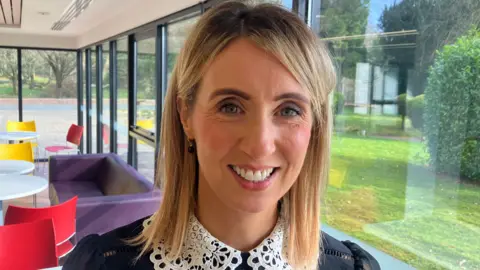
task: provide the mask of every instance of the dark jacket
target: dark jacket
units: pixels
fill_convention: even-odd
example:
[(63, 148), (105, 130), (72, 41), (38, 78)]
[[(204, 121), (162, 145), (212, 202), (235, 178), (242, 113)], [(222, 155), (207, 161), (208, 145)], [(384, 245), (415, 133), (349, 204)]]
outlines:
[[(83, 238), (68, 257), (63, 267), (63, 270), (125, 270), (129, 269), (142, 270), (152, 270), (153, 266), (149, 258), (150, 254), (144, 255), (134, 264), (133, 261), (139, 253), (139, 248), (130, 246), (124, 243), (123, 239), (129, 239), (139, 234), (143, 228), (143, 224), (144, 218), (133, 223), (114, 230), (103, 235), (90, 235)], [(319, 268), (323, 270), (379, 270), (380, 268), (376, 260), (368, 253), (357, 245), (351, 242), (341, 242), (323, 232), (323, 252), (319, 259)]]

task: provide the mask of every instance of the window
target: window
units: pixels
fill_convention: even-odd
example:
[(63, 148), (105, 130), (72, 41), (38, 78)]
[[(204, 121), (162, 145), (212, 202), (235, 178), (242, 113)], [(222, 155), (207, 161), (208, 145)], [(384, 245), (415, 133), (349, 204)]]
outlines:
[(156, 89), (155, 82), (156, 65), (155, 58), (155, 37), (150, 38), (138, 41), (137, 70), (137, 101), (136, 99), (137, 106), (136, 125), (152, 132), (155, 132), (156, 123), (155, 116), (155, 93)]
[(335, 116), (331, 169), (323, 220), (327, 225), (354, 237), (418, 269), (476, 269), (480, 264), (480, 242), (473, 239), (480, 239), (480, 141), (480, 106), (480, 88), (474, 83), (480, 76), (478, 67), (480, 34), (471, 27), (478, 24), (480, 2), (444, 0), (431, 1), (329, 0), (314, 0), (312, 27), (327, 44), (338, 66), (338, 83), (332, 97)]
[(191, 29), (197, 21), (199, 17), (198, 16), (192, 17), (181, 21), (170, 24), (167, 27), (167, 58), (168, 64), (167, 62), (168, 82), (170, 79), (171, 73), (175, 64), (178, 55)]
[(117, 41), (117, 86), (118, 90), (117, 95), (118, 95), (117, 108), (117, 123), (114, 124), (114, 126), (117, 131), (117, 151), (120, 156), (127, 162), (128, 146), (128, 41), (127, 37), (123, 37)]
[(77, 124), (77, 69), (76, 52), (41, 50), (22, 50), (22, 76), (23, 110), (23, 121), (35, 120), (37, 130), (41, 135), (38, 141), (39, 146), (64, 145), (66, 141), (66, 135), (71, 124)]
[(8, 120), (13, 121), (19, 121), (18, 102), (18, 74), (17, 49), (4, 49), (0, 48), (0, 104), (2, 104), (0, 107), (0, 131), (6, 131), (7, 122)]
[[(155, 82), (156, 75), (155, 48), (155, 37), (144, 39), (138, 41), (137, 66), (137, 98), (136, 102), (137, 108), (136, 121), (136, 125), (151, 132), (155, 132), (156, 127), (155, 100), (155, 93), (156, 89)], [(137, 140), (137, 149), (138, 171), (152, 181), (153, 181), (155, 168), (155, 148), (149, 145), (145, 142), (141, 140)]]
[(96, 66), (97, 68), (96, 57), (96, 47), (91, 47), (91, 93), (92, 101), (91, 103), (92, 105), (90, 113), (91, 117), (92, 128), (91, 132), (92, 144), (92, 153), (97, 153), (97, 139), (102, 139), (97, 137), (97, 101), (98, 103), (97, 96), (97, 71)]
[(110, 140), (109, 136), (111, 123), (110, 122), (110, 81), (109, 75), (110, 77), (110, 58), (109, 54), (110, 52), (109, 47), (109, 43), (107, 42), (102, 45), (102, 49), (103, 55), (102, 53), (103, 63), (103, 73), (102, 71), (103, 79), (103, 105), (102, 107), (103, 111), (101, 115), (102, 116), (103, 144), (103, 152), (106, 153), (110, 152)]

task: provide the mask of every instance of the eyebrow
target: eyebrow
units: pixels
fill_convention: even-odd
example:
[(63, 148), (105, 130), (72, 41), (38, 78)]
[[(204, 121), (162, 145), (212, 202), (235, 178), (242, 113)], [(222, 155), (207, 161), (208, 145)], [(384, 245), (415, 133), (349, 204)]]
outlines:
[[(231, 88), (223, 88), (221, 89), (215, 90), (210, 96), (210, 100), (211, 100), (219, 96), (232, 95), (237, 96), (247, 101), (251, 99), (250, 95), (240, 90)], [(309, 99), (300, 93), (288, 92), (289, 93), (284, 93), (279, 95), (274, 98), (275, 102), (283, 99), (294, 99), (304, 103), (309, 104)]]

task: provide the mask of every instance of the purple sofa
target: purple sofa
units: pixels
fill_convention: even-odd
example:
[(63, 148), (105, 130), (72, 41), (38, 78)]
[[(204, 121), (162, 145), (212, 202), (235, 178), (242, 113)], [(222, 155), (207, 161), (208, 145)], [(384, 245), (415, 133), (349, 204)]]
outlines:
[(97, 233), (101, 234), (130, 223), (143, 217), (153, 214), (160, 205), (161, 193), (154, 185), (117, 155), (110, 153), (108, 154), (72, 155), (64, 156), (51, 156), (49, 162), (50, 201), (52, 206), (63, 202), (78, 195), (77, 209), (76, 234), (78, 240), (89, 234)]

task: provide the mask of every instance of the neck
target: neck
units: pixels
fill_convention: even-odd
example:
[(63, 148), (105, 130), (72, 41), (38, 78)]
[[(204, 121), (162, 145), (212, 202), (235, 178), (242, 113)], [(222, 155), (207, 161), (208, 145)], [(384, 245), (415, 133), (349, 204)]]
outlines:
[(270, 209), (256, 213), (248, 213), (236, 210), (229, 207), (222, 203), (207, 183), (199, 183), (198, 194), (198, 200), (196, 212), (196, 216), (205, 229), (216, 238), (229, 246), (241, 251), (250, 251), (261, 243), (265, 238), (269, 236), (277, 223), (278, 213), (276, 205)]

